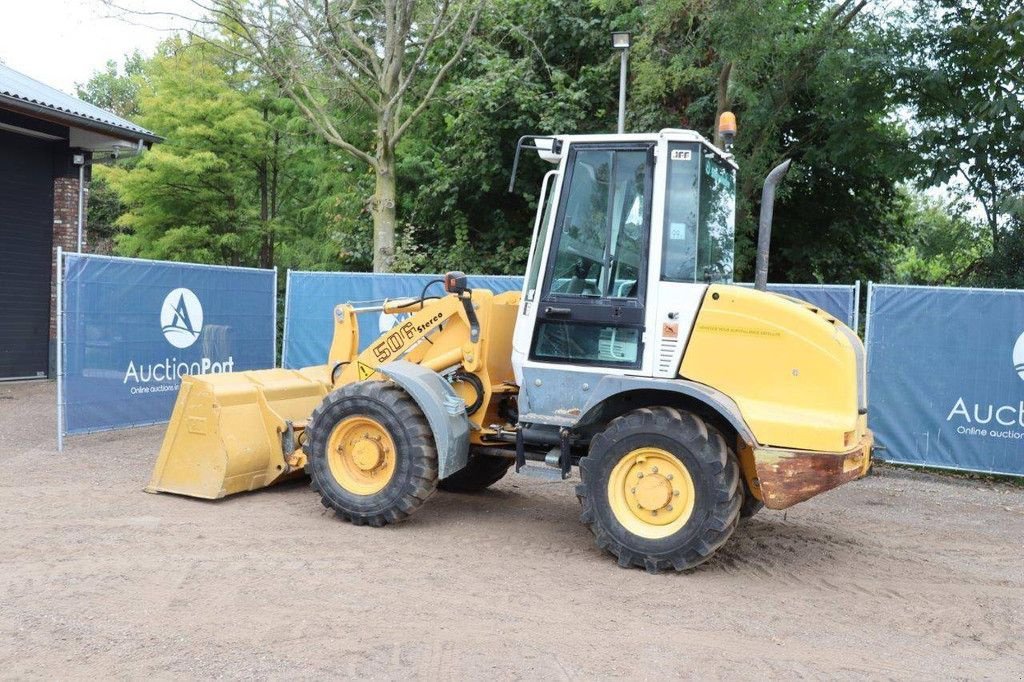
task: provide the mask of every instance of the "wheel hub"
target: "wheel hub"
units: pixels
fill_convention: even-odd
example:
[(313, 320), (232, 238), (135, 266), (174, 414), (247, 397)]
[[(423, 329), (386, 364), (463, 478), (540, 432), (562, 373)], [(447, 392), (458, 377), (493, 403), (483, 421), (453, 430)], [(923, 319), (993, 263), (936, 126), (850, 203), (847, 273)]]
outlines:
[(370, 438), (364, 438), (357, 441), (352, 448), (352, 459), (358, 468), (363, 471), (370, 471), (381, 465), (383, 452), (378, 442)]
[(653, 511), (667, 506), (672, 498), (672, 490), (671, 483), (663, 476), (659, 474), (653, 474), (640, 479), (636, 486), (632, 488), (631, 492), (638, 506), (643, 509)]
[(327, 453), (328, 469), (338, 484), (350, 492), (361, 495), (372, 495), (384, 489), (394, 474), (396, 467), (396, 452), (393, 439), (385, 426), (371, 417), (359, 415), (343, 419), (335, 427), (328, 438)]
[(609, 503), (616, 518), (631, 532), (646, 538), (658, 538), (674, 532), (683, 527), (692, 515), (695, 499), (695, 489), (692, 478), (684, 463), (677, 457), (666, 450), (643, 446), (624, 455), (612, 470), (608, 485)]

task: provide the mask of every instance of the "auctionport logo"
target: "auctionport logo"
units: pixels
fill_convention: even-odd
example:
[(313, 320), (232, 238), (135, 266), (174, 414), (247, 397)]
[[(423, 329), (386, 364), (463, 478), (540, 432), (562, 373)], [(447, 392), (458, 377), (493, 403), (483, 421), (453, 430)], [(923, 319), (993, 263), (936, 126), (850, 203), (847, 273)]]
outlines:
[[(174, 357), (166, 357), (155, 361), (137, 362), (132, 359), (125, 371), (122, 384), (131, 385), (131, 395), (177, 391), (181, 377), (188, 375), (233, 372), (233, 357), (229, 356), (220, 362), (207, 357), (186, 361)], [(202, 333), (204, 322), (203, 308), (197, 296), (189, 288), (175, 288), (167, 294), (160, 309), (159, 320), (163, 335), (167, 342), (178, 349), (187, 349), (195, 343)]]
[(186, 288), (177, 288), (168, 293), (163, 302), (160, 315), (160, 323), (165, 339), (174, 347), (184, 349), (194, 344), (201, 334), (203, 323), (203, 309), (198, 297), (190, 290)]
[[(957, 399), (947, 416), (945, 421), (957, 424), (956, 432), (961, 435), (1017, 440), (1024, 440), (1024, 400), (1019, 400), (1013, 404), (969, 403), (962, 396)], [(1015, 341), (1012, 351), (1012, 361), (1014, 370), (1020, 378), (1024, 380), (1024, 332)]]

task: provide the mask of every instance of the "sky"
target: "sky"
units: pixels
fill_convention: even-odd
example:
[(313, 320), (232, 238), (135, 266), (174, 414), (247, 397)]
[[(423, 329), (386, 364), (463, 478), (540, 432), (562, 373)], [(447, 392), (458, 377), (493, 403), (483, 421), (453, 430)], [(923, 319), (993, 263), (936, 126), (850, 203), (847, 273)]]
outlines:
[[(109, 58), (123, 64), (123, 55), (137, 49), (145, 55), (151, 54), (156, 45), (176, 25), (181, 25), (181, 21), (168, 17), (139, 16), (121, 11), (99, 0), (0, 0), (0, 62), (37, 80), (70, 94), (75, 93), (75, 83), (85, 83), (95, 71), (103, 69)], [(117, 0), (114, 4), (134, 10), (175, 12), (188, 15), (197, 13), (190, 0)]]

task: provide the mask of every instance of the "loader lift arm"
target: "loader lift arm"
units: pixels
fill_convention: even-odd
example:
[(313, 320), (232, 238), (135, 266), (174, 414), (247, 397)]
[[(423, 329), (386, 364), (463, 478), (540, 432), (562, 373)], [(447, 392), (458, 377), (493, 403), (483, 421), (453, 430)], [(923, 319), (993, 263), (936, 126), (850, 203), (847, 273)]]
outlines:
[[(479, 327), (472, 306), (472, 293), (467, 291), (461, 294), (452, 294), (433, 300), (426, 306), (422, 300), (403, 299), (368, 308), (356, 308), (348, 304), (336, 306), (334, 341), (328, 358), (332, 367), (341, 367), (332, 374), (334, 386), (371, 378), (381, 365), (399, 360), (405, 360), (442, 374), (460, 366), (471, 372), (479, 368), (479, 331), (473, 340), (473, 329)], [(360, 353), (358, 349), (357, 313), (379, 311), (394, 315), (410, 315)]]

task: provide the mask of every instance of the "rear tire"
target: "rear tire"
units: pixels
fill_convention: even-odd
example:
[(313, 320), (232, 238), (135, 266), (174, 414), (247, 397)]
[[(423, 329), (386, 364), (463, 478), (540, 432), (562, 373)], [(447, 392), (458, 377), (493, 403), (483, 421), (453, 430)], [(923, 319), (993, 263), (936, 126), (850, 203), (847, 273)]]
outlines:
[(320, 495), (324, 506), (334, 509), (338, 516), (357, 525), (381, 526), (406, 519), (435, 491), (437, 484), (437, 455), (433, 435), (421, 410), (406, 392), (391, 382), (363, 381), (346, 385), (328, 395), (312, 414), (304, 448), (307, 455), (307, 471), (312, 477), (311, 485)]
[(438, 482), (438, 488), (447, 492), (460, 493), (475, 493), (484, 490), (504, 477), (514, 461), (509, 459), (486, 455), (474, 455), (471, 450), (467, 466), (448, 477)]
[[(764, 506), (763, 502), (754, 496), (751, 491), (746, 478), (741, 471), (740, 478), (743, 500), (740, 509), (740, 519), (746, 519), (752, 517), (760, 511)], [(722, 435), (715, 427), (708, 425), (709, 431)]]
[(665, 406), (637, 409), (613, 420), (603, 432), (592, 438), (589, 454), (580, 461), (581, 482), (576, 491), (582, 506), (581, 520), (591, 528), (598, 546), (616, 556), (621, 567), (639, 566), (653, 573), (672, 568), (678, 571), (690, 569), (707, 560), (729, 538), (737, 526), (743, 497), (737, 460), (721, 434), (693, 414)]

